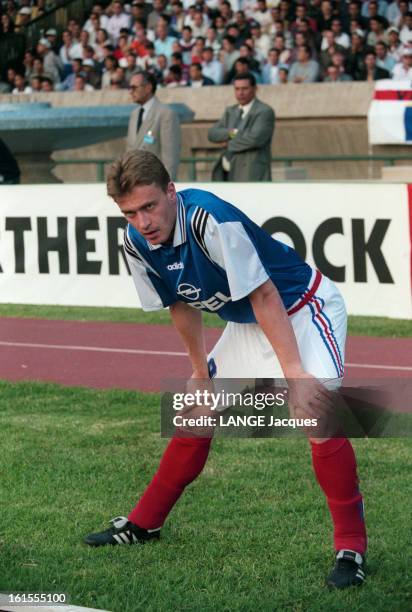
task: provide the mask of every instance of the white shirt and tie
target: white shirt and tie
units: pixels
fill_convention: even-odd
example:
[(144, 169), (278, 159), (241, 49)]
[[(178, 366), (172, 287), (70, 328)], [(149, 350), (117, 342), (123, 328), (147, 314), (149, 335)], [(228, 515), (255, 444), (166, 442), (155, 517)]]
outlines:
[[(239, 104), (239, 115), (236, 121), (236, 125), (232, 132), (233, 136), (232, 137), (236, 135), (238, 131), (238, 127), (243, 120), (245, 119), (251, 108), (254, 101), (254, 97), (249, 103), (243, 106)], [(230, 161), (224, 156), (222, 158), (222, 167), (225, 172), (229, 172), (231, 167)]]

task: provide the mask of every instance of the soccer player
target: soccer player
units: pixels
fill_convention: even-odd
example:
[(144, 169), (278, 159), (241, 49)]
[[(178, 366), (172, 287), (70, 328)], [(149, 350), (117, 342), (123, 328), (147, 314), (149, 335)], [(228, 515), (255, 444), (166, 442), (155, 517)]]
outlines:
[[(279, 376), (279, 368), (288, 382), (290, 406), (301, 416), (326, 406), (331, 396), (320, 381), (337, 386), (342, 382), (346, 325), (346, 311), (341, 295), (331, 281), (305, 263), (293, 249), (274, 239), (236, 208), (207, 191), (188, 189), (177, 193), (163, 164), (150, 152), (137, 150), (126, 154), (110, 166), (107, 181), (108, 192), (127, 219), (124, 247), (143, 310), (152, 311), (169, 307), (173, 322), (183, 340), (192, 365), (193, 379), (226, 378), (274, 378)], [(326, 582), (329, 586), (339, 588), (362, 584), (364, 580), (364, 557), (367, 543), (362, 497), (359, 491), (355, 455), (350, 441), (342, 434), (338, 437), (310, 439), (314, 472), (327, 500), (334, 526), (335, 564)], [(156, 473), (137, 504), (127, 517), (113, 518), (110, 529), (88, 535), (84, 540), (90, 546), (142, 543), (159, 537), (164, 521), (184, 490), (201, 472), (208, 456), (211, 437), (184, 437), (174, 436), (168, 444)], [(205, 350), (200, 310), (215, 312), (228, 323), (221, 337), (208, 357)]]

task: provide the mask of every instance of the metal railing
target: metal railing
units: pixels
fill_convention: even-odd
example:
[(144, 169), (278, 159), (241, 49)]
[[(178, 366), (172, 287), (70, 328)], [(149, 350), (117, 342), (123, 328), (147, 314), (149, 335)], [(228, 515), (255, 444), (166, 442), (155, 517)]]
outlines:
[(10, 65), (18, 65), (22, 61), (26, 47), (26, 40), (24, 34), (20, 33), (5, 33), (0, 39), (0, 74)]
[(42, 15), (22, 26), (19, 32), (3, 35), (0, 40), (0, 71), (2, 72), (11, 64), (18, 64), (22, 62), (24, 51), (29, 48), (35, 47), (38, 41), (50, 27), (57, 30), (58, 36), (66, 28), (68, 20), (74, 18), (78, 19), (80, 23), (83, 23), (86, 13), (90, 11), (96, 0), (57, 0), (52, 8)]
[[(383, 162), (383, 166), (394, 166), (396, 161), (409, 161), (412, 165), (412, 156), (398, 155), (359, 155), (347, 156), (343, 155), (321, 156), (309, 156), (276, 156), (272, 157), (272, 163), (280, 163), (286, 168), (292, 167), (295, 162), (307, 163), (318, 162)], [(97, 182), (103, 182), (105, 179), (105, 166), (114, 160), (112, 158), (100, 159), (63, 159), (53, 160), (54, 165), (81, 165), (94, 164), (96, 167), (96, 178)], [(180, 159), (180, 164), (189, 164), (189, 181), (197, 181), (197, 163), (206, 163), (211, 164), (217, 161), (219, 157), (184, 157)]]
[(38, 41), (44, 34), (47, 29), (52, 28), (56, 29), (59, 35), (66, 28), (68, 20), (73, 18), (78, 19), (81, 24), (83, 22), (86, 12), (90, 11), (94, 3), (94, 0), (65, 0), (58, 1), (54, 7), (43, 15), (27, 23), (22, 30), (26, 38), (26, 48), (34, 47)]

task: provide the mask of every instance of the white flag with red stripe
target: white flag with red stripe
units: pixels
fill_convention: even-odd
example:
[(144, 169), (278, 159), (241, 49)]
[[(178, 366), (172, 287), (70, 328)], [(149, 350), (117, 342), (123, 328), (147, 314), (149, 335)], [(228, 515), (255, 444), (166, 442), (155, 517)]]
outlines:
[(368, 117), (369, 142), (371, 145), (386, 144), (407, 144), (412, 145), (412, 82), (408, 81), (378, 80), (375, 85), (375, 90), (374, 97), (369, 108)]

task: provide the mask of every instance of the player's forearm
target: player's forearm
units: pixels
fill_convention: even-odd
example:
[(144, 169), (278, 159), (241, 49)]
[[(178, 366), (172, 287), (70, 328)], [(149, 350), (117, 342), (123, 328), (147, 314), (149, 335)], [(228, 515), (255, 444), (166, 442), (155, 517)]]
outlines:
[(207, 356), (203, 331), (202, 316), (200, 311), (190, 307), (182, 302), (176, 302), (170, 306), (170, 311), (173, 322), (184, 344), (191, 362), (193, 373), (200, 378), (208, 378), (208, 373)]
[(272, 346), (278, 358), (286, 378), (292, 378), (299, 377), (304, 372), (302, 365), (295, 335), (290, 321), (278, 292), (272, 281), (268, 280), (251, 294), (249, 297), (256, 319)]

